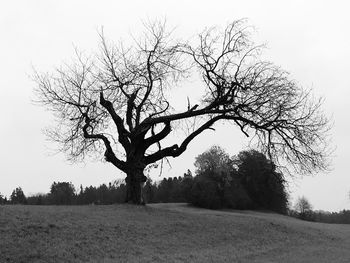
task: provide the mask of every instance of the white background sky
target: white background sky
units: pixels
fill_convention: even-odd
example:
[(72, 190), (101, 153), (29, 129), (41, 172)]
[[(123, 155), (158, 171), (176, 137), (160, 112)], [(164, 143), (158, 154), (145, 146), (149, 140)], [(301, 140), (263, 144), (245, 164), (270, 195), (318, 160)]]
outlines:
[[(176, 35), (188, 38), (195, 35), (206, 27), (215, 25), (224, 26), (235, 19), (248, 18), (250, 24), (257, 28), (257, 38), (268, 45), (264, 56), (291, 73), (291, 77), (304, 87), (312, 87), (317, 95), (325, 96), (324, 110), (329, 115), (333, 115), (334, 125), (332, 132), (333, 143), (337, 147), (333, 161), (333, 169), (330, 173), (289, 180), (292, 202), (298, 196), (305, 195), (316, 209), (335, 211), (342, 209), (350, 209), (349, 193), (350, 189), (349, 162), (350, 136), (348, 131), (350, 127), (348, 111), (350, 104), (349, 74), (350, 66), (350, 4), (345, 1), (283, 1), (279, 0), (231, 1), (163, 1), (159, 0), (137, 1), (105, 1), (69, 0), (61, 1), (44, 0), (20, 1), (1, 1), (0, 10), (0, 147), (0, 193), (9, 196), (14, 187), (21, 186), (26, 194), (48, 192), (52, 181), (70, 181), (77, 187), (81, 184), (85, 186), (106, 183), (118, 178), (123, 178), (122, 174), (109, 164), (88, 161), (84, 164), (68, 164), (63, 155), (49, 156), (52, 144), (46, 141), (42, 131), (44, 127), (52, 124), (52, 118), (44, 109), (32, 104), (34, 83), (29, 78), (32, 73), (32, 65), (42, 71), (48, 71), (73, 57), (75, 45), (87, 53), (98, 50), (98, 29), (103, 26), (107, 37), (117, 41), (141, 27), (141, 20), (167, 17), (168, 25), (176, 27)], [(222, 146), (232, 155), (244, 149), (247, 141), (237, 130), (233, 131), (231, 126), (218, 127), (216, 134), (208, 131), (196, 139), (182, 156), (172, 160), (172, 169), (165, 168), (164, 176), (180, 176), (189, 168), (193, 170), (194, 157), (214, 144)]]

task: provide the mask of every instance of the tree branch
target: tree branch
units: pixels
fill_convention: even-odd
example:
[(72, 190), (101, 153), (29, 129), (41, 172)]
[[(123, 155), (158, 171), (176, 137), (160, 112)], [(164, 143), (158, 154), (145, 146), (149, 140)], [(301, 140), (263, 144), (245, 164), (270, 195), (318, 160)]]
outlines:
[(103, 93), (101, 90), (100, 95), (100, 102), (103, 107), (108, 111), (117, 127), (118, 133), (118, 139), (119, 141), (127, 152), (130, 148), (130, 143), (129, 139), (130, 133), (126, 130), (124, 126), (123, 121), (120, 117), (115, 111), (111, 102), (107, 100), (103, 97)]
[(217, 121), (223, 118), (223, 116), (216, 116), (205, 123), (192, 133), (181, 143), (180, 147), (176, 144), (173, 145), (160, 150), (152, 154), (145, 157), (146, 163), (149, 164), (157, 161), (167, 156), (176, 157), (180, 155), (186, 150), (188, 145), (192, 140), (206, 129), (210, 129), (213, 124)]
[(163, 124), (165, 124), (164, 128), (158, 133), (150, 137), (145, 139), (144, 143), (145, 145), (145, 149), (149, 148), (151, 145), (162, 140), (163, 139), (171, 132), (171, 126), (170, 121), (167, 121)]
[(132, 121), (133, 113), (133, 109), (135, 108), (135, 104), (134, 102), (136, 98), (137, 94), (137, 91), (133, 93), (128, 100), (127, 104), (126, 119), (127, 124), (129, 128), (130, 132), (132, 132), (134, 128)]
[(107, 137), (101, 134), (89, 134), (88, 129), (90, 126), (91, 119), (88, 117), (87, 112), (83, 114), (85, 120), (85, 124), (82, 129), (83, 130), (84, 138), (89, 139), (93, 139), (102, 140), (106, 148), (105, 154), (104, 154), (106, 161), (110, 162), (111, 163), (119, 169), (122, 170), (126, 169), (125, 168), (125, 162), (122, 161), (117, 158), (111, 146), (110, 142)]

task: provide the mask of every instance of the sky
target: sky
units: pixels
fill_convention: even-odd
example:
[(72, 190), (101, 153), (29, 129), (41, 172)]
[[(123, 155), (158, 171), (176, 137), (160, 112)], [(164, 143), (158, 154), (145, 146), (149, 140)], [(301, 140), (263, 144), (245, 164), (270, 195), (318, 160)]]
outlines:
[[(333, 119), (334, 124), (331, 133), (332, 143), (335, 148), (332, 160), (332, 168), (330, 172), (309, 176), (288, 178), (291, 204), (300, 196), (307, 197), (315, 209), (338, 211), (342, 209), (350, 209), (350, 179), (348, 166), (350, 143), (348, 107), (350, 96), (348, 76), (350, 67), (350, 17), (348, 13), (350, 5), (347, 1), (336, 0), (330, 1), (283, 1), (279, 0), (229, 1), (220, 0), (212, 1), (166, 1), (162, 0), (135, 1), (49, 0), (17, 1), (2, 1), (0, 12), (0, 110), (2, 114), (0, 124), (0, 193), (9, 196), (14, 188), (21, 186), (26, 195), (49, 192), (49, 188), (53, 181), (68, 181), (77, 186), (99, 185), (117, 179), (121, 179), (125, 176), (110, 164), (88, 160), (84, 163), (72, 164), (66, 161), (63, 154), (53, 154), (54, 145), (46, 139), (42, 131), (46, 127), (54, 124), (52, 116), (42, 108), (33, 103), (35, 83), (31, 79), (34, 67), (41, 72), (49, 72), (74, 56), (74, 48), (77, 47), (87, 54), (98, 51), (99, 40), (98, 33), (102, 26), (107, 38), (118, 41), (140, 30), (143, 21), (149, 19), (166, 19), (169, 26), (175, 28), (175, 34), (186, 39), (194, 36), (206, 27), (217, 26), (223, 27), (236, 19), (247, 18), (249, 24), (255, 27), (256, 39), (267, 46), (263, 56), (291, 73), (289, 75), (305, 88), (312, 88), (316, 95), (324, 97), (324, 112)], [(171, 168), (166, 166), (162, 176), (181, 176), (188, 169), (194, 170), (193, 164), (196, 156), (215, 144), (223, 147), (229, 154), (234, 155), (247, 147), (247, 140), (235, 127), (228, 125), (216, 125), (216, 132), (206, 132), (197, 137), (184, 154), (175, 159), (171, 159)], [(153, 172), (152, 179), (157, 180), (163, 178)]]

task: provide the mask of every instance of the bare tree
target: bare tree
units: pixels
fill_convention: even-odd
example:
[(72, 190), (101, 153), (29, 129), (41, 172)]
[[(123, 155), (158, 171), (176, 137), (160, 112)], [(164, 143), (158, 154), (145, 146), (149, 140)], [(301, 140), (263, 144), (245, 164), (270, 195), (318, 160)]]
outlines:
[(304, 197), (299, 197), (297, 201), (296, 200), (295, 209), (299, 214), (300, 218), (305, 219), (308, 213), (310, 213), (312, 210), (312, 206), (309, 201), (308, 201), (306, 197), (302, 196)]
[[(104, 154), (105, 160), (126, 173), (127, 193), (126, 201), (137, 203), (142, 202), (140, 185), (145, 179), (143, 172), (146, 167), (167, 157), (176, 157), (182, 154), (193, 139), (219, 121), (229, 121), (235, 124), (246, 136), (250, 136), (260, 149), (276, 162), (284, 163), (286, 161), (300, 172), (310, 172), (327, 169), (327, 142), (328, 120), (320, 110), (322, 101), (313, 99), (310, 92), (304, 90), (288, 77), (288, 73), (270, 62), (258, 60), (262, 47), (255, 45), (250, 39), (251, 30), (242, 19), (228, 25), (224, 31), (214, 28), (204, 30), (199, 36), (196, 43), (185, 43), (173, 41), (163, 23), (153, 23), (146, 27), (146, 33), (131, 48), (110, 44), (101, 33), (101, 54), (86, 60), (78, 51), (76, 63), (59, 68), (52, 74), (35, 73), (37, 100), (54, 113), (58, 123), (48, 131), (48, 136), (54, 141), (59, 143), (61, 151), (66, 153), (70, 161), (78, 161), (86, 156)], [(195, 75), (201, 78), (205, 91), (200, 102), (193, 106), (187, 98), (188, 106), (182, 110), (175, 110), (170, 103), (171, 88), (183, 83), (184, 78)], [(197, 120), (178, 144), (164, 146), (164, 140), (174, 129), (174, 124), (184, 120)]]

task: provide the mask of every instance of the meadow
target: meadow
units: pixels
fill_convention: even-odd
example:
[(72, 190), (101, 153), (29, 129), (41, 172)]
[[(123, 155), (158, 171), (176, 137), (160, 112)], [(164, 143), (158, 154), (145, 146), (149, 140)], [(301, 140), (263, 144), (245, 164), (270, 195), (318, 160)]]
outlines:
[(158, 204), (139, 206), (120, 204), (121, 205), (51, 206), (33, 206), (11, 205), (0, 206), (0, 262), (350, 262), (350, 226), (307, 222), (274, 213), (269, 213), (249, 211), (227, 210), (216, 211), (191, 207), (185, 204)]

